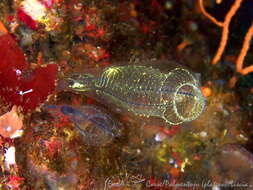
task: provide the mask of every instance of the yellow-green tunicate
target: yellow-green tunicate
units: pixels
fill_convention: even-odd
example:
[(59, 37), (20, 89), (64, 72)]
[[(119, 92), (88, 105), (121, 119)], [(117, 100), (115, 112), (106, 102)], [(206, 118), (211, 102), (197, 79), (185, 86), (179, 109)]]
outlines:
[(187, 70), (182, 68), (176, 68), (167, 73), (163, 73), (158, 69), (152, 67), (131, 65), (133, 66), (115, 66), (109, 67), (103, 70), (100, 75), (96, 76), (89, 74), (76, 74), (68, 78), (68, 86), (71, 90), (82, 92), (91, 91), (95, 92), (98, 96), (111, 102), (121, 108), (132, 112), (137, 115), (147, 117), (153, 116), (163, 118), (168, 123), (172, 125), (178, 124), (196, 119), (203, 111), (205, 104), (205, 100), (201, 92), (198, 79), (191, 73)]

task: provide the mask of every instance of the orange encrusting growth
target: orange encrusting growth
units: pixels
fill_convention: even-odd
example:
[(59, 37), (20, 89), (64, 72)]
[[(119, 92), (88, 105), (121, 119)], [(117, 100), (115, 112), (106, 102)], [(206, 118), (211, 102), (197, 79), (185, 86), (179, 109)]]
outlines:
[(231, 77), (228, 84), (229, 88), (233, 88), (235, 85), (237, 81), (237, 77), (236, 76), (232, 76), (234, 77)]
[(202, 94), (206, 97), (208, 97), (212, 95), (212, 91), (211, 88), (204, 86), (202, 87), (201, 88)]
[[(229, 27), (231, 20), (238, 10), (243, 0), (235, 0), (233, 4), (227, 14), (226, 14), (224, 22), (217, 21), (217, 20), (206, 11), (203, 2), (203, 0), (198, 0), (198, 2), (199, 8), (203, 15), (204, 15), (215, 24), (218, 26), (223, 28), (222, 35), (220, 42), (219, 47), (212, 61), (210, 62), (213, 64), (217, 64), (221, 57), (225, 49), (227, 43), (229, 32)], [(245, 36), (242, 48), (236, 61), (236, 71), (241, 74), (244, 75), (249, 74), (247, 73), (253, 72), (253, 65), (243, 68), (243, 63), (250, 46), (250, 42), (252, 38), (253, 34), (253, 21)], [(237, 80), (237, 76), (236, 78), (235, 76), (231, 78), (230, 83), (230, 87), (233, 87)], [(216, 0), (216, 3), (219, 4), (223, 1), (221, 0)]]
[(217, 5), (218, 4), (222, 3), (222, 0), (216, 0)]
[(8, 32), (3, 23), (0, 21), (0, 35), (2, 35), (8, 33)]

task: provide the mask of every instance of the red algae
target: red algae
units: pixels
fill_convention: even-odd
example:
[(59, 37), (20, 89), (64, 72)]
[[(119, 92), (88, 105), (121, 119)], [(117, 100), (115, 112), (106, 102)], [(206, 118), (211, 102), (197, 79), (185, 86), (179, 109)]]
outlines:
[(21, 9), (19, 9), (17, 13), (19, 20), (25, 24), (30, 28), (33, 30), (39, 29), (38, 28), (36, 21), (32, 18), (32, 17), (28, 15)]
[[(44, 67), (39, 67), (33, 70), (29, 70), (29, 65), (26, 60), (24, 54), (10, 34), (5, 34), (0, 36), (0, 49), (1, 47), (0, 56), (1, 57), (0, 64), (0, 95), (3, 100), (8, 104), (12, 106), (15, 105), (23, 107), (24, 111), (32, 110), (33, 109), (46, 100), (47, 96), (53, 92), (55, 88), (55, 84), (57, 72), (57, 64), (49, 64)], [(29, 77), (26, 76), (29, 71)]]
[(15, 69), (23, 70), (28, 68), (28, 64), (25, 59), (25, 57), (22, 51), (17, 44), (10, 34), (3, 34), (5, 35), (0, 35), (0, 45), (1, 49), (0, 53), (1, 59), (0, 69), (1, 71), (6, 70), (13, 71), (11, 72), (15, 73)]
[[(49, 64), (45, 67), (40, 67), (34, 70), (32, 74), (29, 79), (23, 80), (21, 85), (20, 87), (21, 91), (19, 92), (23, 92), (23, 95), (22, 95), (18, 97), (17, 98), (18, 103), (23, 106), (24, 109), (33, 109), (41, 103), (42, 103), (46, 100), (47, 96), (51, 94), (54, 90), (55, 88), (55, 84), (57, 73), (57, 65), (55, 64)], [(31, 93), (24, 94), (26, 91), (27, 93), (30, 89)]]

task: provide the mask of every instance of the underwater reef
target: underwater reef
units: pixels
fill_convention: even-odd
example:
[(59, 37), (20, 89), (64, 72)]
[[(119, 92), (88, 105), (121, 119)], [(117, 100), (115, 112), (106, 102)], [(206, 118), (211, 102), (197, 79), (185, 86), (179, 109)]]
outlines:
[(0, 189), (7, 190), (230, 190), (253, 190), (253, 58), (252, 54), (253, 16), (252, 12), (253, 2), (248, 0), (85, 0), (5, 0), (0, 2)]

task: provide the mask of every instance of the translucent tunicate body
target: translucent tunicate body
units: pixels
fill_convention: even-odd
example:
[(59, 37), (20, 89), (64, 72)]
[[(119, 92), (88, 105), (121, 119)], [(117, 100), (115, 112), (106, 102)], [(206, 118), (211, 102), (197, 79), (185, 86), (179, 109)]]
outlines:
[(209, 174), (212, 179), (215, 179), (218, 184), (223, 184), (228, 187), (232, 184), (240, 184), (240, 186), (228, 188), (226, 189), (247, 190), (252, 190), (253, 184), (253, 157), (252, 153), (248, 151), (248, 150), (241, 146), (236, 144), (227, 144), (222, 147), (221, 146), (220, 152), (216, 154), (211, 158), (209, 159), (210, 169)]
[[(119, 136), (121, 132), (120, 128), (119, 123), (116, 123), (110, 116), (103, 112), (98, 108), (94, 106), (88, 105), (86, 105), (78, 107), (74, 107), (66, 105), (48, 105), (50, 106), (45, 106), (45, 107), (48, 111), (54, 115), (59, 115), (59, 111), (62, 114), (69, 117), (70, 121), (74, 123), (75, 126), (79, 131), (82, 135), (86, 143), (86, 144), (93, 145), (104, 145), (110, 142), (114, 137)], [(58, 112), (57, 114), (54, 113)]]
[(134, 65), (130, 66), (113, 66), (105, 69), (97, 76), (90, 74), (76, 74), (68, 78), (68, 87), (74, 91), (81, 92), (93, 91), (100, 97), (128, 111), (140, 116), (150, 117), (151, 116), (159, 117), (163, 119), (168, 123), (173, 125), (196, 119), (203, 111), (205, 104), (205, 100), (199, 87), (199, 83), (195, 76), (187, 70), (182, 68), (176, 68), (167, 73), (163, 73), (159, 70), (151, 67)]

